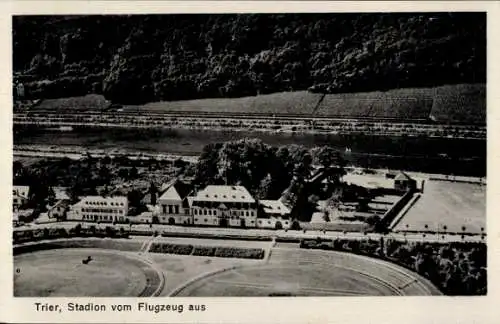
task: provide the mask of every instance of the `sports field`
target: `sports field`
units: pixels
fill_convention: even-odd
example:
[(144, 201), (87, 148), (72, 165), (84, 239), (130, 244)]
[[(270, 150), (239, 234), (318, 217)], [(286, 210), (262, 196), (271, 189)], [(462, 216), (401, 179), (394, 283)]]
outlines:
[(453, 182), (449, 181), (435, 181), (431, 180), (425, 182), (425, 188), (424, 192), (421, 196), (397, 225), (393, 231), (428, 231), (451, 232), (458, 233), (462, 232), (479, 234), (486, 233), (486, 186), (477, 184)]
[[(189, 296), (342, 296), (422, 295), (440, 294), (437, 289), (415, 273), (389, 263), (370, 258), (340, 252), (298, 249), (297, 244), (282, 244), (272, 248), (270, 242), (260, 242), (246, 241), (245, 246), (249, 247), (271, 248), (269, 258), (258, 260), (155, 253), (141, 253), (136, 250), (126, 252), (116, 250), (93, 248), (70, 248), (50, 250), (19, 254), (14, 257), (14, 295), (20, 297), (64, 297)], [(221, 240), (205, 240), (211, 247), (228, 244)], [(92, 261), (88, 264), (82, 264), (82, 260), (92, 255)]]
[(193, 282), (184, 288), (177, 291), (176, 296), (220, 297), (225, 296), (239, 297), (276, 296), (377, 296), (400, 295), (440, 295), (439, 291), (424, 279), (407, 270), (388, 263), (369, 258), (338, 252), (301, 250), (294, 248), (275, 248), (272, 252), (269, 262), (250, 267), (242, 267), (214, 274)]
[[(15, 256), (14, 261), (14, 296), (19, 297), (114, 297), (137, 296), (150, 296), (158, 286), (161, 278), (150, 266), (135, 255), (128, 255), (116, 251), (96, 249), (78, 249), (69, 248), (63, 249), (48, 250), (22, 254)], [(81, 262), (89, 256), (93, 258), (87, 265)]]

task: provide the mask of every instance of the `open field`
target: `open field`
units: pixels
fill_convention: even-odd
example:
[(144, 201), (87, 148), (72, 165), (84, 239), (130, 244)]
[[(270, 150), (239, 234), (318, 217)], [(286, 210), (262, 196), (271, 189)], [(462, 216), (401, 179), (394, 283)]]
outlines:
[[(430, 180), (425, 182), (425, 189), (420, 199), (407, 212), (393, 230), (396, 231), (417, 231), (462, 232), (478, 234), (486, 232), (486, 186), (477, 184), (462, 183), (446, 181), (438, 181)], [(461, 228), (465, 225), (465, 231)]]
[[(305, 117), (320, 116), (341, 118), (393, 120), (406, 121), (433, 120), (442, 123), (486, 124), (486, 107), (485, 84), (459, 84), (428, 88), (412, 88), (396, 89), (383, 92), (378, 91), (374, 92), (334, 94), (325, 95), (312, 93), (306, 91), (286, 92), (239, 98), (208, 99), (156, 102), (138, 106), (126, 106), (122, 108), (123, 112), (136, 113), (152, 112), (157, 113), (184, 113), (223, 114), (304, 116)], [(109, 107), (109, 103), (101, 95), (89, 95), (80, 97), (42, 100), (32, 111), (72, 112), (77, 111), (85, 112), (96, 111), (101, 111)]]
[(208, 276), (192, 283), (178, 292), (177, 296), (291, 296), (373, 296), (396, 295), (428, 295), (441, 294), (438, 290), (424, 279), (409, 271), (393, 265), (373, 259), (337, 252), (309, 251), (275, 248), (268, 263), (258, 266), (238, 268)]
[[(23, 297), (118, 297), (147, 295), (155, 289), (160, 279), (156, 273), (145, 263), (136, 258), (128, 257), (118, 252), (98, 249), (78, 249), (69, 248), (63, 249), (48, 250), (22, 254), (14, 256), (14, 266), (16, 270), (14, 276), (14, 296)], [(91, 255), (93, 260), (87, 264), (82, 264), (82, 260)]]

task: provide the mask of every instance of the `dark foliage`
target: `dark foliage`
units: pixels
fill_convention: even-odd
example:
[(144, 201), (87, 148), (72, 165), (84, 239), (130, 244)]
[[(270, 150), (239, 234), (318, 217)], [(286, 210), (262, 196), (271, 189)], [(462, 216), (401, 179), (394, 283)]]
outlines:
[(482, 243), (444, 243), (402, 242), (391, 240), (371, 240), (361, 241), (336, 239), (332, 241), (310, 240), (302, 240), (300, 246), (304, 248), (347, 251), (358, 254), (381, 258), (394, 262), (414, 271), (429, 279), (447, 295), (485, 295), (487, 291), (487, 275), (486, 271), (487, 261), (487, 252), (486, 245)]
[(13, 18), (13, 43), (15, 80), (23, 82), (27, 97), (64, 97), (82, 95), (89, 93), (102, 93), (113, 102), (134, 104), (151, 101), (219, 97), (236, 97), (275, 92), (308, 89), (318, 92), (353, 92), (462, 83), (484, 83), (486, 78), (486, 13), (377, 13), (373, 14), (285, 14), (273, 15), (255, 14), (233, 15), (65, 16), (17, 16)]

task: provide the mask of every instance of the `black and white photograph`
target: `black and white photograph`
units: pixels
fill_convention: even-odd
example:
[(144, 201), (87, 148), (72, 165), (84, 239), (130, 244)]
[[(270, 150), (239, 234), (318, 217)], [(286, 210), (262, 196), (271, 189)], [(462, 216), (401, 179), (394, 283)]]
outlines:
[[(389, 296), (484, 296), (488, 294), (486, 201), (487, 185), (487, 13), (478, 11), (280, 13), (212, 13), (12, 15), (12, 35), (12, 219), (13, 297), (312, 297)], [(153, 305), (145, 302), (138, 305), (148, 312)], [(76, 309), (93, 305), (71, 304)]]

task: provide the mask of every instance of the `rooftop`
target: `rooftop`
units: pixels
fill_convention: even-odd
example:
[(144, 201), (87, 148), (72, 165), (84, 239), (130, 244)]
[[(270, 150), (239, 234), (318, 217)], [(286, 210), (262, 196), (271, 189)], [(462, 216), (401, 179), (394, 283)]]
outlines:
[(30, 187), (28, 186), (13, 186), (13, 192), (14, 190), (17, 194), (18, 195), (25, 198), (28, 198), (29, 191)]
[(63, 200), (70, 199), (66, 191), (68, 189), (64, 187), (53, 187), (53, 192), (54, 190), (56, 200)]
[(409, 175), (404, 172), (401, 172), (397, 174), (394, 180), (412, 180), (412, 179)]
[[(193, 186), (192, 186), (181, 181), (177, 180), (178, 181), (173, 182), (168, 188), (158, 199), (159, 200), (172, 200), (176, 201), (183, 200), (193, 191)], [(187, 208), (189, 206), (183, 206)]]
[(196, 201), (226, 202), (253, 203), (256, 201), (247, 190), (244, 186), (235, 186), (209, 185), (204, 189), (198, 192), (194, 199)]
[(85, 196), (81, 198), (81, 200), (76, 204), (90, 204), (90, 205), (94, 204), (99, 205), (102, 203), (109, 203), (118, 204), (125, 204), (129, 203), (127, 197), (123, 196), (105, 196), (107, 197), (99, 196)]
[(264, 212), (270, 214), (288, 214), (290, 213), (290, 209), (284, 205), (282, 201), (280, 200), (261, 200), (260, 199), (259, 204), (263, 206)]

